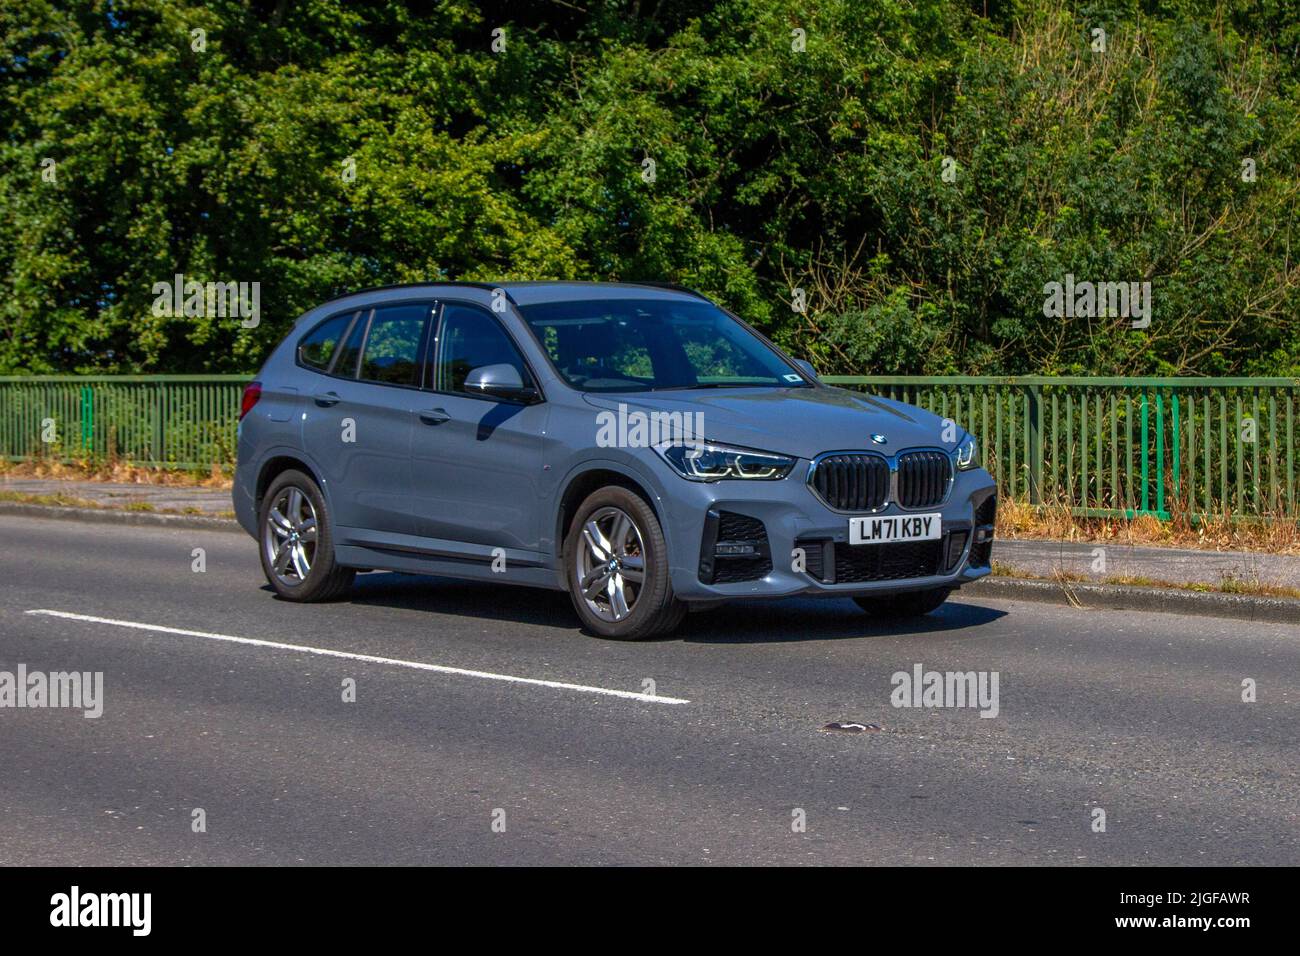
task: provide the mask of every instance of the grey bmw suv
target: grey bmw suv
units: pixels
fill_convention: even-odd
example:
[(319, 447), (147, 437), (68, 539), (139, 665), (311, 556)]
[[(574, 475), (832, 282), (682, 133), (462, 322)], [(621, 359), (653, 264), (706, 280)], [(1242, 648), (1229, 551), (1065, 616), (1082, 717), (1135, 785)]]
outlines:
[(668, 286), (563, 282), (437, 283), (361, 291), (326, 303), (303, 315), (243, 394), (233, 499), (239, 522), (257, 541), (266, 578), (281, 598), (313, 602), (345, 594), (358, 572), (380, 569), (565, 590), (590, 633), (634, 640), (672, 632), (688, 609), (737, 599), (802, 595), (849, 597), (875, 616), (913, 616), (937, 609), (953, 589), (989, 573), (996, 501), (994, 481), (979, 465), (974, 440), (955, 423), (902, 403), (825, 386), (807, 363), (791, 360), (749, 326), (697, 293)]

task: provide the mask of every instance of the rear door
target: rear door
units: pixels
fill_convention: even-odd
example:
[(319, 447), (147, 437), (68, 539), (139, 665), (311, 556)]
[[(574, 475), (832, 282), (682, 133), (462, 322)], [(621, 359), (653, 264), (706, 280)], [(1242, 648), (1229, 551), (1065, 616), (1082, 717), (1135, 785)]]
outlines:
[(373, 533), (414, 535), (417, 531), (412, 511), (410, 458), (414, 416), (418, 401), (422, 359), (434, 309), (432, 302), (407, 302), (363, 310), (327, 375), (317, 376), (315, 391), (304, 398), (303, 443), (323, 474), (336, 525), (363, 533), (342, 533), (340, 542), (373, 540)]

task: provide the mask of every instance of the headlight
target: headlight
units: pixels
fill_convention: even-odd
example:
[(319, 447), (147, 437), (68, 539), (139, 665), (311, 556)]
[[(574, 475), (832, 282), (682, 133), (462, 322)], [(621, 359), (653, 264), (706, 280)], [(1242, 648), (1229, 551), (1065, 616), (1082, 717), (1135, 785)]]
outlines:
[(795, 459), (788, 456), (706, 442), (678, 443), (655, 446), (655, 450), (683, 477), (699, 481), (715, 481), (723, 479), (775, 480), (785, 477), (795, 465)]
[(978, 463), (976, 459), (976, 442), (974, 437), (967, 434), (958, 445), (954, 453), (958, 470), (968, 470), (978, 467)]

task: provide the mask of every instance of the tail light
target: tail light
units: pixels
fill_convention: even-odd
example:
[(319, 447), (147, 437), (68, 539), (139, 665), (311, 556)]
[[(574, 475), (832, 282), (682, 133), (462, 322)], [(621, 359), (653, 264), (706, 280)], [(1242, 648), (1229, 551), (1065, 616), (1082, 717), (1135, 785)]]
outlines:
[(254, 381), (247, 385), (242, 394), (241, 407), (239, 417), (240, 422), (244, 418), (260, 399), (262, 391), (260, 382)]

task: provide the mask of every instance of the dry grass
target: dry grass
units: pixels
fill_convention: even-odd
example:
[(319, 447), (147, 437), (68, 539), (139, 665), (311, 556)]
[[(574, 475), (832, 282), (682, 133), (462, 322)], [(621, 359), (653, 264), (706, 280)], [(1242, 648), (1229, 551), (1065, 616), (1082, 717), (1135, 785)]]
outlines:
[(1092, 580), (1081, 574), (1055, 569), (1050, 576), (1035, 573), (1000, 562), (993, 562), (992, 576), (1054, 581), (1061, 585), (1073, 602), (1074, 596), (1071, 585), (1081, 583), (1163, 588), (1206, 593), (1217, 593), (1300, 599), (1300, 589), (1284, 586), (1272, 585), (1225, 576), (1218, 584), (1199, 582), (1173, 582), (1137, 575), (1112, 575)]
[(56, 507), (95, 508), (101, 508), (100, 504), (94, 501), (60, 493), (50, 494), (34, 494), (5, 491), (0, 491), (0, 502), (11, 502), (15, 503)]
[(146, 468), (120, 461), (62, 463), (52, 459), (39, 459), (15, 463), (0, 461), (0, 477), (69, 480), (188, 487), (200, 487), (227, 490), (232, 486), (231, 476), (227, 470), (215, 464), (206, 472)]
[(1226, 515), (1212, 515), (1194, 522), (1187, 516), (1176, 516), (1173, 520), (1163, 521), (1153, 516), (1088, 518), (1073, 515), (1067, 507), (1057, 504), (1034, 506), (1002, 498), (998, 507), (997, 534), (1004, 539), (1054, 540), (1078, 542), (1119, 543), (1130, 545), (1159, 546), (1231, 551), (1253, 551), (1280, 554), (1300, 554), (1300, 528), (1293, 519), (1234, 521)]
[(234, 511), (206, 512), (196, 507), (187, 507), (182, 509), (160, 508), (149, 502), (135, 501), (122, 504), (109, 504), (60, 493), (40, 494), (5, 491), (0, 491), (0, 502), (6, 502), (53, 507), (84, 508), (102, 510), (140, 512), (177, 515), (202, 516), (229, 519), (235, 518)]

